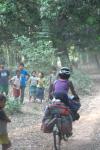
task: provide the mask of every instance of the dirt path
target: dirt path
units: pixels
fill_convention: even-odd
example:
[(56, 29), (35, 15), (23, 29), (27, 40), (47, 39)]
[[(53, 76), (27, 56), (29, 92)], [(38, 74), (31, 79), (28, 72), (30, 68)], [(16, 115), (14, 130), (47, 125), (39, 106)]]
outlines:
[(82, 99), (82, 107), (80, 111), (81, 112), (81, 116), (80, 120), (73, 125), (73, 128), (74, 134), (69, 140), (67, 144), (63, 143), (63, 147), (62, 150), (100, 150), (100, 76), (94, 76), (94, 80), (95, 82), (94, 87), (95, 85), (95, 90), (91, 96), (86, 97)]
[[(9, 126), (9, 135), (11, 139), (12, 143), (12, 147), (11, 150), (52, 150), (52, 146), (53, 142), (52, 138), (52, 134), (43, 134), (40, 130), (41, 120), (43, 112), (44, 106), (44, 104), (34, 104), (36, 103), (31, 104), (27, 103), (23, 108), (23, 113), (21, 114), (17, 114), (13, 116), (12, 117), (12, 122)], [(91, 96), (83, 97), (81, 101), (82, 101), (82, 106), (80, 111), (81, 115), (81, 116), (80, 120), (74, 123), (73, 126), (73, 136), (67, 141), (69, 142), (63, 142), (62, 145), (62, 150), (100, 150), (100, 76), (94, 76), (94, 80), (96, 84), (95, 89), (95, 90)]]

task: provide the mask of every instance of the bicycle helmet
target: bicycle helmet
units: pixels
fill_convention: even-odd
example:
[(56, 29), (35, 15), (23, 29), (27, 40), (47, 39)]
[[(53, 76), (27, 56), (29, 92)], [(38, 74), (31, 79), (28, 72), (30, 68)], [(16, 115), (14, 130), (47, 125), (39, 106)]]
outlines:
[(69, 68), (65, 67), (62, 67), (59, 72), (59, 77), (62, 79), (68, 79), (70, 77), (70, 73), (71, 73)]

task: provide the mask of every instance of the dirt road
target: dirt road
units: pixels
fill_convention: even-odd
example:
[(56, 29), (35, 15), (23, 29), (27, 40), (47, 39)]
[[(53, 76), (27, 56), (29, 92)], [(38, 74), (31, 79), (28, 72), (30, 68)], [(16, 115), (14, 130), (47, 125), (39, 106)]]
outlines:
[(81, 115), (81, 116), (80, 120), (73, 125), (73, 135), (69, 140), (67, 144), (63, 143), (63, 147), (62, 150), (100, 150), (100, 76), (94, 76), (94, 86), (95, 88), (93, 94), (90, 96), (89, 96), (82, 98), (82, 107), (80, 111)]
[[(73, 124), (73, 136), (70, 138), (69, 138), (68, 142), (63, 142), (62, 145), (62, 150), (100, 150), (100, 84), (100, 76), (96, 77), (94, 75), (94, 80), (95, 82), (94, 87), (95, 87), (93, 93), (89, 96), (82, 97), (81, 101), (82, 105), (80, 112), (81, 116), (80, 120), (74, 123)], [(11, 138), (12, 143), (12, 147), (11, 150), (52, 150), (53, 139), (52, 138), (52, 134), (43, 134), (40, 130), (41, 120), (43, 112), (44, 104), (31, 104), (27, 103), (23, 108), (23, 113), (21, 114), (17, 114), (13, 116), (12, 117), (12, 123), (10, 124), (8, 129), (10, 138)]]

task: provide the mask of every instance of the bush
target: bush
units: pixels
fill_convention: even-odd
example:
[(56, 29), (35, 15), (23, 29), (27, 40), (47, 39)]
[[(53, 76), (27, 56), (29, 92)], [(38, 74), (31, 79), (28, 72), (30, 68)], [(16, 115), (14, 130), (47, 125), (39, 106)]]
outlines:
[(78, 71), (73, 71), (72, 80), (76, 90), (77, 90), (79, 94), (89, 94), (91, 91), (93, 83), (91, 79), (88, 74), (85, 73), (81, 71), (77, 70)]
[(7, 102), (6, 103), (5, 109), (7, 113), (11, 114), (18, 113), (21, 111), (21, 106), (20, 102), (16, 100), (13, 98), (8, 98)]

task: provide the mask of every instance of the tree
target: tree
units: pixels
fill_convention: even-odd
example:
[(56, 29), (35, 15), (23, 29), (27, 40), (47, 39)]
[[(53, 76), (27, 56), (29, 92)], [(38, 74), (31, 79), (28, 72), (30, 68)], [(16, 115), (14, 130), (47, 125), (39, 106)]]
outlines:
[[(46, 22), (49, 27), (49, 29), (50, 35), (55, 47), (57, 48), (57, 54), (60, 54), (60, 58), (62, 55), (63, 59), (63, 61), (65, 56), (67, 57), (65, 59), (69, 58), (70, 43), (75, 45), (76, 48), (77, 46), (79, 51), (80, 49), (84, 50), (86, 48), (90, 49), (94, 47), (95, 48), (95, 43), (97, 43), (97, 45), (96, 47), (99, 48), (98, 46), (100, 41), (99, 37), (100, 29), (100, 1), (98, 0), (81, 0), (77, 1), (73, 0), (61, 0), (63, 1), (58, 0), (52, 1), (54, 0), (45, 0), (47, 1), (41, 0), (42, 9), (41, 10), (41, 15), (42, 19)], [(64, 62), (65, 65), (65, 60)]]
[[(84, 57), (80, 57), (81, 56), (83, 51), (87, 53), (87, 57), (91, 55), (88, 55), (88, 51), (98, 51), (99, 53), (100, 45), (99, 47), (100, 39), (100, 1), (98, 0), (28, 0), (30, 1), (24, 0), (1, 0), (0, 3), (0, 42), (2, 51), (0, 52), (4, 55), (8, 54), (3, 51), (7, 50), (9, 57), (8, 57), (12, 65), (12, 63), (13, 59), (17, 62), (22, 58), (20, 58), (21, 52), (21, 45), (13, 41), (18, 37), (25, 37), (30, 40), (30, 44), (38, 45), (38, 49), (37, 54), (39, 50), (40, 52), (41, 45), (44, 43), (49, 43), (49, 41), (52, 41), (52, 45), (54, 49), (51, 48), (55, 58), (60, 57), (60, 59), (62, 63), (62, 65), (67, 65), (73, 62), (72, 58), (75, 59), (77, 58), (73, 57), (69, 56), (72, 55), (79, 57), (78, 58), (79, 59)], [(13, 52), (14, 53), (16, 58), (10, 59), (10, 56), (13, 56)], [(98, 63), (99, 62), (98, 58), (95, 54), (95, 59)], [(71, 47), (74, 47), (73, 52), (72, 51)], [(34, 54), (32, 52), (32, 51), (30, 53)], [(26, 58), (29, 59), (31, 58)]]
[(21, 59), (20, 57), (20, 61), (25, 61), (26, 64), (29, 69), (33, 70), (33, 67), (35, 70), (39, 70), (43, 71), (44, 70), (48, 72), (49, 69), (55, 62), (53, 58), (54, 58), (54, 52), (55, 50), (52, 45), (52, 41), (50, 41), (40, 40), (34, 43), (28, 38), (24, 36), (19, 36), (21, 37), (15, 37), (15, 39), (16, 45), (20, 44), (20, 50), (19, 52), (22, 57)]
[(3, 1), (3, 0), (0, 3), (0, 31), (1, 35), (0, 37), (1, 41), (8, 41), (12, 39), (13, 39), (13, 35), (24, 35), (28, 37), (33, 37), (35, 32), (38, 30), (39, 30), (40, 18), (39, 9), (39, 5), (38, 1), (34, 0), (7, 0)]

